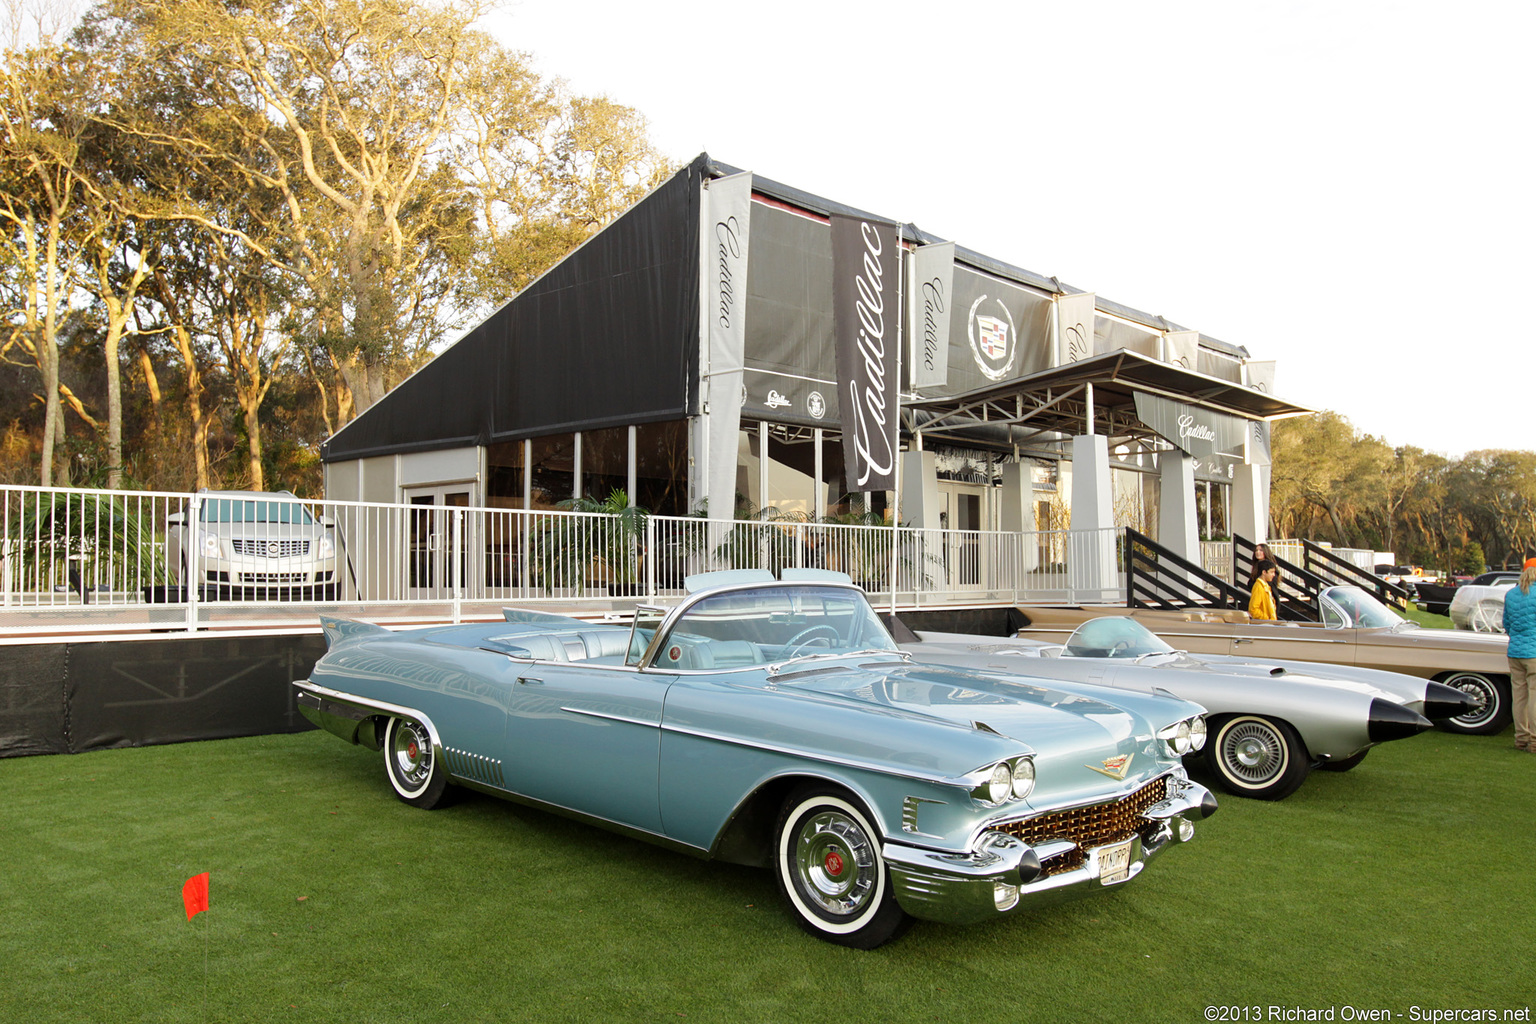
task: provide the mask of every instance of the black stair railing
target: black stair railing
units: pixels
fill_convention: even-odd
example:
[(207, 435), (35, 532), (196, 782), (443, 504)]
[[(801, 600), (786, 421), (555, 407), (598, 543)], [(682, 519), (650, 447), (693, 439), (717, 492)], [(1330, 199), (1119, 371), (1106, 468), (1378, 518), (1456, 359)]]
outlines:
[[(1279, 619), (1290, 621), (1320, 621), (1319, 593), (1330, 583), (1314, 572), (1271, 554), (1272, 558), (1280, 572), (1273, 588)], [(1248, 590), (1251, 594), (1256, 543), (1238, 535), (1233, 536), (1233, 561), (1235, 580), (1249, 580)]]
[(1383, 604), (1405, 608), (1410, 598), (1410, 593), (1406, 587), (1391, 583), (1360, 567), (1337, 556), (1327, 549), (1311, 541), (1303, 541), (1305, 556), (1308, 568), (1320, 577), (1325, 578), (1329, 585), (1350, 585), (1357, 586), (1376, 596)]
[(1128, 607), (1170, 609), (1194, 607), (1246, 609), (1249, 594), (1176, 554), (1135, 530), (1125, 528), (1124, 547)]

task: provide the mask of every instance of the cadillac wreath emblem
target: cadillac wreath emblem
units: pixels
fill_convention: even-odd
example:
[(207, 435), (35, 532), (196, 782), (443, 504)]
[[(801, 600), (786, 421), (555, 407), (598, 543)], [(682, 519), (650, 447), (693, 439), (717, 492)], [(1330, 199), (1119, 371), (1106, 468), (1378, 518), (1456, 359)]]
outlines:
[(1084, 765), (1092, 770), (1117, 780), (1123, 780), (1127, 777), (1130, 765), (1134, 755), (1130, 754), (1125, 754), (1107, 759), (1102, 762), (1103, 767), (1096, 767), (1092, 765)]

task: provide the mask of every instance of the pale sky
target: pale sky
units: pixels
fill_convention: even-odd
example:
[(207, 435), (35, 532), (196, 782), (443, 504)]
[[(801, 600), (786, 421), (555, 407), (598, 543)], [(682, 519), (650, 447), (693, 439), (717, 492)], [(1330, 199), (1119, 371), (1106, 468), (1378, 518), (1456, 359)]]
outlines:
[(533, 54), (537, 68), (583, 94), (604, 94), (645, 114), (662, 153), (680, 164), (700, 153), (818, 195), (916, 226), (988, 255), (1245, 347), (1254, 359), (1275, 359), (1278, 397), (1343, 414), (1362, 432), (1454, 456), (1480, 448), (1536, 449), (1536, 309), (1529, 308), (1536, 263), (1532, 100), (1536, 98), (1536, 9), (1520, 3), (1352, 0), (1015, 2), (698, 4), (663, 0), (511, 0), (490, 26), (507, 46)]

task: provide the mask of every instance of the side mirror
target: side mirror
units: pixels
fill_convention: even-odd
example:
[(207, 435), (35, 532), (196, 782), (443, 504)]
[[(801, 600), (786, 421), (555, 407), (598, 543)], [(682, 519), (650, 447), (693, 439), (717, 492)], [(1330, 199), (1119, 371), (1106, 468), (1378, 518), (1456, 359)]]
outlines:
[(335, 521), (332, 517), (321, 515), (318, 519), (319, 523), (326, 529), (334, 529), (336, 525)]
[(166, 521), (168, 527), (185, 527), (186, 521), (184, 512), (175, 512), (168, 515)]

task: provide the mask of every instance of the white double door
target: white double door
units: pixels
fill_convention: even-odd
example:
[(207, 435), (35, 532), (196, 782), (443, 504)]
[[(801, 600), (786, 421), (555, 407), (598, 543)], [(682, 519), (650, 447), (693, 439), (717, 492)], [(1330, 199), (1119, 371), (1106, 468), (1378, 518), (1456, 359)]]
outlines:
[(943, 560), (949, 589), (978, 589), (982, 587), (982, 531), (987, 529), (987, 490), (983, 485), (941, 480), (938, 484), (940, 519), (944, 532)]
[(406, 499), (410, 507), (407, 533), (406, 586), (408, 597), (417, 600), (439, 600), (461, 595), (466, 587), (466, 571), (471, 563), (469, 551), (470, 542), (475, 532), (467, 514), (462, 511), (471, 505), (473, 490), (469, 483), (406, 488)]

